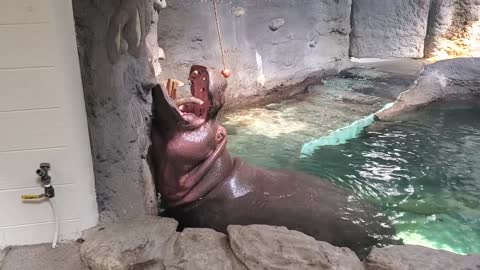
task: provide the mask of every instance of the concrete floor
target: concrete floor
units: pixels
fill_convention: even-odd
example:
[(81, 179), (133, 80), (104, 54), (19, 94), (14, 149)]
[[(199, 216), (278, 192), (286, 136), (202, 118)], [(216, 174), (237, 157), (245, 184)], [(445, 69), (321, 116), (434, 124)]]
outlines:
[[(52, 249), (50, 244), (45, 244), (26, 246), (22, 246), (14, 247), (0, 251), (0, 269), (3, 270), (20, 270), (18, 269), (33, 270), (88, 270), (88, 268), (84, 265), (80, 259), (80, 244), (76, 242), (66, 242), (60, 244), (57, 248)], [(2, 261), (2, 252), (5, 255)]]

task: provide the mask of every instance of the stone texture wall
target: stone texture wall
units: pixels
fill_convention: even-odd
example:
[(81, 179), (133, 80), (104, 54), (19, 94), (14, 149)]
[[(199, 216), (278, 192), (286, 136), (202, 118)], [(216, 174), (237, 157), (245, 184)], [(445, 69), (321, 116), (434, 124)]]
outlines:
[(88, 119), (95, 173), (97, 199), (102, 221), (124, 217), (130, 217), (149, 213), (156, 214), (156, 196), (146, 159), (147, 148), (149, 144), (149, 121), (151, 107), (149, 89), (156, 81), (156, 76), (161, 72), (158, 60), (163, 54), (156, 42), (156, 22), (158, 15), (151, 0), (127, 0), (123, 1), (109, 0), (75, 0), (73, 1), (83, 85), (86, 102)]
[(425, 43), (425, 56), (443, 58), (461, 56), (480, 56), (480, 0), (433, 0), (429, 18), (429, 26)]
[(190, 270), (206, 269), (251, 270), (264, 269), (287, 270), (293, 269), (312, 270), (324, 269), (335, 270), (452, 270), (478, 269), (480, 263), (480, 253), (464, 256), (445, 251), (411, 245), (374, 248), (363, 262), (349, 248), (332, 246), (326, 242), (318, 241), (303, 233), (285, 228), (262, 225), (229, 225), (226, 235), (210, 229), (198, 228), (188, 228), (180, 232), (176, 232), (177, 222), (172, 219), (153, 217), (146, 217), (141, 219), (137, 219), (98, 226), (85, 232), (83, 236), (84, 241), (80, 249), (81, 259), (92, 270), (160, 269), (175, 270), (179, 269)]
[(424, 45), (424, 41), (427, 30), (427, 21), (429, 10), (430, 0), (356, 0), (352, 2), (352, 32), (350, 38), (350, 55), (354, 57), (376, 57), (380, 58), (401, 57), (406, 57), (419, 58), (423, 57)]
[[(339, 68), (348, 58), (351, 0), (283, 0), (269, 1), (237, 0), (229, 1), (217, 0), (219, 22), (226, 64), (233, 72), (228, 81), (230, 90), (226, 92), (228, 101), (237, 100), (249, 96), (264, 95), (270, 90), (278, 86), (287, 86), (301, 81), (308, 76)], [(162, 10), (158, 25), (158, 43), (165, 49), (166, 59), (161, 63), (164, 71), (161, 75), (162, 79), (173, 78), (184, 80), (191, 65), (199, 63), (222, 70), (221, 52), (216, 28), (213, 1), (192, 0), (190, 1), (169, 1), (166, 9)]]

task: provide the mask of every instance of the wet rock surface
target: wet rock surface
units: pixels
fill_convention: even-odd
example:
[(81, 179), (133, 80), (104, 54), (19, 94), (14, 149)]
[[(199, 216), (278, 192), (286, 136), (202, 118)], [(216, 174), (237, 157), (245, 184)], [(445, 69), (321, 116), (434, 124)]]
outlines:
[(284, 227), (275, 227), (263, 225), (251, 225), (247, 226), (231, 225), (227, 229), (231, 247), (236, 256), (250, 269), (323, 269), (352, 270), (363, 269), (361, 262), (352, 251), (347, 248), (341, 248), (335, 247), (327, 243), (317, 241), (313, 238), (297, 231), (289, 230)]
[(352, 30), (350, 44), (350, 55), (354, 57), (378, 57), (382, 58), (397, 57), (411, 57), (418, 58), (423, 57), (424, 49), (424, 41), (427, 30), (427, 25), (430, 2), (429, 0), (398, 0), (394, 1), (374, 0), (356, 0), (352, 2), (352, 14), (351, 19)]
[(359, 82), (364, 82), (369, 81), (370, 85), (365, 84), (363, 87), (354, 86), (350, 89), (352, 92), (378, 98), (393, 100), (395, 100), (401, 92), (405, 91), (415, 80), (416, 76), (412, 75), (408, 75), (389, 72), (372, 69), (368, 69), (355, 67), (343, 70), (339, 73), (339, 77), (343, 79), (348, 79)]
[(424, 71), (419, 74), (418, 78), (406, 92), (399, 96), (394, 106), (376, 115), (381, 119), (386, 120), (396, 117), (405, 112), (417, 109), (427, 105), (432, 102), (437, 101), (452, 100), (465, 98), (480, 97), (480, 58), (460, 58), (440, 61), (425, 67)]
[(444, 269), (455, 270), (480, 269), (480, 254), (476, 255), (470, 255), (464, 256), (446, 251), (432, 249), (421, 246), (409, 245), (403, 246), (395, 246), (384, 248), (374, 248), (366, 259), (364, 263), (366, 270), (411, 270), (415, 269), (430, 270), (435, 270)]

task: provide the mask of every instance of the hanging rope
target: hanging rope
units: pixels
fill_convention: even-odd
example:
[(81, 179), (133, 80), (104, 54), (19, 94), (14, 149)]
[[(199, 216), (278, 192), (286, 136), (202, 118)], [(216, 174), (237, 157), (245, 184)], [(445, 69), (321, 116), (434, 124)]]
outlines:
[(222, 39), (219, 22), (218, 17), (217, 7), (216, 0), (211, 0), (213, 1), (214, 13), (215, 20), (216, 24), (217, 34), (221, 51), (222, 62), (223, 66), (222, 75), (226, 78), (228, 78), (231, 74), (230, 70), (228, 68), (227, 70), (226, 64)]

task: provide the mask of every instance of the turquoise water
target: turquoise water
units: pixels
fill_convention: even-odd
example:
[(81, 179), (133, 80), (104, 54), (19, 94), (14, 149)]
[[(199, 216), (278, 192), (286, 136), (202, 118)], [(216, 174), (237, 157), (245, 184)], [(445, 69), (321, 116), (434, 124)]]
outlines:
[(252, 135), (249, 140), (247, 135), (231, 136), (229, 149), (236, 155), (260, 166), (285, 168), (302, 171), (316, 175), (350, 189), (379, 207), (389, 216), (397, 230), (399, 238), (403, 239), (405, 243), (418, 244), (463, 254), (472, 253), (480, 253), (480, 102), (472, 102), (468, 104), (436, 104), (420, 111), (406, 115), (396, 122), (374, 124), (357, 138), (340, 145), (330, 146), (322, 146), (306, 156), (301, 157), (301, 146), (294, 150), (285, 143), (290, 137), (292, 143), (299, 137), (293, 132), (283, 136), (276, 147), (272, 147), (272, 139), (264, 136)]

